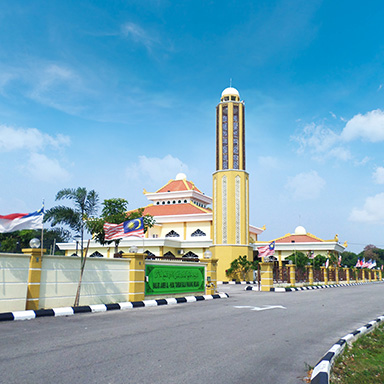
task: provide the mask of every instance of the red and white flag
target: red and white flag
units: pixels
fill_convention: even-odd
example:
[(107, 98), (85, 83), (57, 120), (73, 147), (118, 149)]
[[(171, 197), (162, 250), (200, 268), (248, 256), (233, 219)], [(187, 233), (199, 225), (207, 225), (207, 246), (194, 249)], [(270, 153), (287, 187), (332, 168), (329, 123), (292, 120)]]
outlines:
[(106, 223), (104, 224), (105, 240), (108, 241), (119, 239), (125, 237), (135, 236), (140, 237), (144, 237), (144, 227), (143, 218), (138, 218), (132, 220), (126, 221), (120, 224), (116, 224)]
[(274, 241), (267, 245), (262, 247), (258, 247), (259, 256), (260, 258), (264, 257), (268, 257), (274, 255), (275, 249), (275, 243)]

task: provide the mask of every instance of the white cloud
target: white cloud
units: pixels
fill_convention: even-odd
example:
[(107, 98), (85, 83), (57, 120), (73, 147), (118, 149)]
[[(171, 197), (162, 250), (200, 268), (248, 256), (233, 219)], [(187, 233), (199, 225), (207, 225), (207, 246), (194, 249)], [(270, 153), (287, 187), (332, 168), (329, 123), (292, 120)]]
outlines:
[[(335, 158), (344, 161), (352, 160), (352, 155), (349, 149), (345, 146), (348, 142), (359, 139), (365, 140), (371, 142), (379, 142), (384, 141), (384, 111), (379, 109), (370, 111), (363, 115), (359, 113), (347, 121), (340, 134), (329, 128), (322, 123), (320, 124), (311, 123), (306, 125), (299, 133), (290, 138), (299, 144), (298, 153), (309, 153), (315, 160), (323, 160), (327, 158)], [(330, 112), (335, 119), (337, 116)]]
[(340, 138), (334, 131), (326, 127), (322, 124), (311, 123), (306, 125), (300, 133), (290, 138), (299, 144), (298, 152), (302, 154), (307, 153), (317, 160), (323, 160), (330, 157), (337, 158), (344, 161), (348, 160), (352, 157), (350, 151), (340, 144)]
[(128, 22), (121, 26), (121, 32), (124, 37), (131, 38), (135, 42), (144, 45), (149, 51), (156, 44), (158, 44), (158, 40), (155, 35), (147, 32), (142, 27), (135, 23)]
[(157, 184), (162, 184), (170, 179), (174, 179), (178, 172), (182, 172), (188, 174), (188, 166), (186, 165), (180, 160), (169, 154), (162, 158), (152, 158), (144, 156), (139, 156), (139, 162), (132, 164), (127, 167), (126, 174), (129, 179), (142, 180), (144, 181), (149, 180)]
[(384, 193), (381, 193), (367, 198), (362, 209), (354, 208), (351, 213), (349, 218), (351, 221), (371, 223), (384, 223)]
[(301, 173), (289, 179), (285, 186), (285, 187), (292, 195), (295, 199), (302, 200), (311, 200), (315, 199), (319, 197), (321, 192), (326, 184), (325, 180), (319, 176), (317, 172), (312, 170), (306, 173)]
[(357, 166), (363, 166), (369, 162), (371, 160), (370, 157), (366, 156), (361, 160), (359, 161), (357, 160), (353, 163)]
[(360, 114), (356, 115), (351, 119), (347, 123), (340, 136), (341, 139), (345, 141), (351, 141), (360, 138), (372, 142), (377, 142), (384, 141), (384, 111), (378, 109), (366, 113), (365, 115)]
[(0, 151), (6, 152), (10, 151), (27, 149), (36, 151), (50, 145), (55, 148), (58, 148), (69, 145), (70, 141), (70, 137), (60, 134), (59, 134), (54, 137), (42, 132), (35, 128), (16, 128), (4, 125), (0, 125)]
[(59, 164), (58, 160), (50, 158), (43, 154), (32, 153), (26, 166), (25, 165), (25, 169), (29, 174), (29, 175), (38, 180), (48, 182), (66, 181), (70, 179), (70, 174)]
[(384, 184), (384, 167), (377, 167), (373, 174), (373, 178), (375, 183), (378, 184)]

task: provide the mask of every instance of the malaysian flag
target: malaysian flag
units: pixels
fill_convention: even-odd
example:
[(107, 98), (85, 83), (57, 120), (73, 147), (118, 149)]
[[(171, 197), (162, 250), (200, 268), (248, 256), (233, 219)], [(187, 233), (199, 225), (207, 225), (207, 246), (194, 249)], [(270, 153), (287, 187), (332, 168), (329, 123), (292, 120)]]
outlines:
[(265, 257), (263, 258), (268, 257), (273, 255), (275, 251), (275, 243), (274, 241), (267, 245), (262, 247), (258, 247), (259, 256), (260, 258)]
[(119, 239), (125, 237), (135, 236), (140, 237), (144, 237), (144, 227), (143, 218), (138, 218), (132, 220), (126, 221), (120, 224), (105, 223), (103, 227), (105, 234), (105, 240), (108, 241)]

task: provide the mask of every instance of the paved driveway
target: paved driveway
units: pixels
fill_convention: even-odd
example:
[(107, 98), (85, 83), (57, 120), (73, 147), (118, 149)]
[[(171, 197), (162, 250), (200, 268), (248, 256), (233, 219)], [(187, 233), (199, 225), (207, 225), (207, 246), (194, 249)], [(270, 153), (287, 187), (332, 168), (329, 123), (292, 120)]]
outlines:
[(39, 318), (34, 320), (0, 323), (0, 369), (2, 383), (135, 383), (256, 383), (277, 384), (300, 383), (305, 375), (307, 364), (314, 366), (326, 351), (342, 336), (384, 313), (384, 284), (369, 285), (287, 293), (261, 293), (253, 291), (244, 291), (244, 286), (221, 286), (222, 290), (229, 294), (231, 298), (177, 305), (136, 309), (124, 311), (77, 315), (65, 318)]

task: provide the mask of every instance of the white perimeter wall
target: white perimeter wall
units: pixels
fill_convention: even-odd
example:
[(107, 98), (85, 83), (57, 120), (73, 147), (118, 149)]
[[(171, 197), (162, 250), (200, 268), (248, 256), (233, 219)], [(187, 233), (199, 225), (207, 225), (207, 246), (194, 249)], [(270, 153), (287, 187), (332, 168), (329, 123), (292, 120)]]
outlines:
[(8, 312), (21, 310), (25, 310), (27, 291), (30, 255), (0, 253), (0, 312)]
[[(129, 289), (129, 269), (130, 261), (125, 259), (87, 258), (81, 286), (80, 300), (79, 305), (103, 304), (128, 301)], [(39, 308), (50, 308), (68, 306), (73, 306), (77, 290), (80, 273), (80, 257), (50, 256), (44, 256), (42, 266)]]

